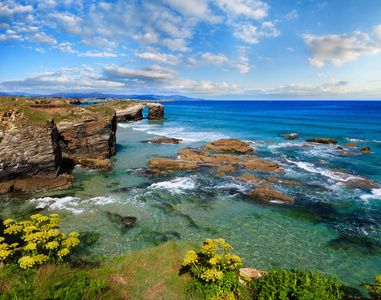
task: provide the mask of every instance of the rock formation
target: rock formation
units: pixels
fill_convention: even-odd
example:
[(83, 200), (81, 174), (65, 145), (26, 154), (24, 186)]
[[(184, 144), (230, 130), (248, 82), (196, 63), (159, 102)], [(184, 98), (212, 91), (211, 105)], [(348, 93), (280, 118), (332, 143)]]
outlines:
[(371, 152), (371, 148), (367, 146), (363, 146), (361, 150), (362, 153), (370, 153)]
[(257, 200), (262, 201), (266, 201), (266, 202), (270, 201), (274, 201), (291, 202), (294, 200), (294, 197), (290, 197), (285, 195), (274, 189), (270, 188), (266, 189), (266, 188), (259, 187), (254, 190), (250, 191), (249, 196)]
[(337, 141), (333, 139), (327, 138), (314, 138), (312, 139), (307, 139), (306, 141), (310, 143), (320, 143), (325, 144), (336, 145), (337, 143)]
[(344, 146), (344, 147), (349, 148), (359, 148), (359, 146), (351, 143), (346, 143)]
[(164, 106), (158, 103), (149, 103), (145, 105), (147, 105), (149, 109), (148, 119), (151, 120), (163, 120), (165, 119), (164, 114)]
[(249, 154), (253, 153), (253, 148), (249, 147), (253, 143), (249, 142), (245, 142), (241, 141), (238, 139), (220, 139), (220, 140), (213, 142), (212, 142), (201, 147), (201, 149), (210, 150), (218, 152), (236, 153), (241, 154)]

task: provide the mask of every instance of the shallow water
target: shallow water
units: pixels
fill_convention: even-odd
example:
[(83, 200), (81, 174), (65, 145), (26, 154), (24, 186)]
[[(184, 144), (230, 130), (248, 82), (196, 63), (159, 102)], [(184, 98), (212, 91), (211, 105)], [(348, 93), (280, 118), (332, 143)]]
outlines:
[[(77, 180), (72, 190), (19, 197), (7, 196), (0, 198), (0, 218), (25, 218), (39, 208), (45, 213), (58, 213), (64, 218), (63, 231), (77, 231), (101, 234), (100, 238), (83, 252), (90, 256), (112, 256), (126, 253), (170, 240), (189, 240), (200, 243), (206, 238), (225, 238), (243, 259), (245, 266), (266, 269), (277, 266), (317, 271), (327, 276), (334, 276), (347, 285), (358, 289), (360, 282), (372, 282), (381, 269), (381, 189), (358, 188), (346, 185), (332, 170), (340, 170), (355, 176), (364, 176), (381, 184), (381, 166), (379, 160), (381, 149), (381, 102), (321, 101), (292, 102), (272, 101), (182, 101), (165, 103), (166, 121), (143, 121), (119, 124), (117, 132), (117, 155), (111, 159), (115, 171), (108, 173), (77, 168), (73, 173)], [(221, 138), (235, 138), (255, 142), (254, 149), (257, 155), (282, 164), (287, 168), (282, 178), (302, 182), (303, 186), (273, 185), (280, 191), (295, 198), (294, 203), (259, 203), (245, 196), (252, 188), (249, 184), (238, 181), (232, 176), (218, 178), (211, 171), (178, 173), (151, 179), (143, 172), (151, 158), (158, 157), (174, 158), (179, 150), (185, 147), (196, 147)], [(370, 146), (373, 151), (367, 155), (352, 149), (353, 155), (345, 156), (336, 151), (337, 146), (315, 145), (311, 148), (302, 147), (306, 138), (325, 137), (337, 139), (340, 145), (350, 142), (363, 146)], [(114, 225), (108, 213), (137, 217), (135, 226), (127, 229)], [(180, 145), (160, 145), (140, 142), (161, 135), (184, 139)], [(301, 138), (296, 141), (283, 140), (284, 136), (294, 133)], [(265, 179), (269, 174), (246, 172)]]

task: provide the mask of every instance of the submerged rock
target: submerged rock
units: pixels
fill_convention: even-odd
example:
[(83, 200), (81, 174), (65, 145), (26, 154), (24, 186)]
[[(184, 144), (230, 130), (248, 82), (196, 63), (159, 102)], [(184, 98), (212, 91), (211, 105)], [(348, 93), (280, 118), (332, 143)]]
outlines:
[(133, 227), (133, 226), (136, 222), (137, 218), (135, 217), (131, 217), (129, 216), (123, 217), (120, 215), (115, 213), (105, 212), (106, 217), (116, 226), (120, 228), (128, 228)]
[(220, 139), (220, 140), (213, 142), (212, 142), (201, 147), (201, 149), (212, 150), (212, 151), (221, 152), (235, 153), (244, 154), (249, 154), (253, 153), (253, 148), (249, 147), (252, 143), (248, 142), (244, 142), (238, 139)]
[(285, 140), (298, 140), (299, 138), (300, 137), (293, 135), (288, 136), (284, 137)]
[(250, 190), (249, 196), (257, 200), (269, 202), (268, 201), (274, 201), (292, 202), (294, 199), (294, 197), (290, 197), (283, 194), (271, 188), (268, 189), (260, 187), (256, 189), (251, 191)]
[(362, 177), (346, 173), (342, 171), (336, 170), (332, 170), (333, 173), (340, 178), (339, 181), (351, 186), (363, 188), (380, 188), (380, 184)]
[(183, 140), (174, 138), (169, 138), (162, 136), (164, 137), (157, 137), (149, 140), (143, 141), (142, 142), (142, 143), (146, 143), (163, 144), (178, 144)]
[(267, 177), (267, 180), (271, 182), (281, 183), (284, 184), (291, 185), (295, 185), (302, 186), (302, 183), (301, 183), (294, 181), (286, 180), (282, 180), (278, 178), (274, 177)]
[(155, 168), (160, 170), (169, 171), (175, 171), (186, 170), (195, 169), (199, 166), (194, 162), (183, 161), (175, 160), (164, 158), (155, 158), (150, 160), (148, 166), (152, 168)]
[(311, 139), (307, 139), (306, 141), (310, 143), (318, 143), (325, 144), (336, 145), (338, 142), (336, 140), (329, 138), (315, 138)]

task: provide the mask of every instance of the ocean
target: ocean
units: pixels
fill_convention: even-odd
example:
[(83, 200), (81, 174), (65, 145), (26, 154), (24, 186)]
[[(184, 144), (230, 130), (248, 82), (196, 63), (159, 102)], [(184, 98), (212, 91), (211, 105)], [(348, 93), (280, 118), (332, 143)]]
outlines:
[[(235, 248), (234, 253), (242, 257), (244, 266), (264, 270), (277, 267), (312, 270), (328, 277), (335, 277), (348, 286), (358, 289), (361, 282), (373, 282), (375, 276), (381, 274), (381, 188), (369, 188), (347, 184), (350, 179), (366, 178), (381, 185), (381, 101), (177, 101), (164, 103), (166, 120), (118, 123), (117, 132), (117, 154), (109, 160), (114, 164), (114, 172), (106, 172), (77, 168), (72, 172), (77, 180), (71, 190), (15, 197), (10, 195), (0, 197), (0, 218), (25, 218), (40, 209), (42, 214), (58, 213), (64, 220), (61, 228), (65, 231), (85, 232), (98, 238), (94, 244), (82, 250), (87, 257), (114, 256), (160, 244), (168, 240), (188, 240), (199, 244), (206, 238), (223, 238)], [(258, 202), (247, 196), (254, 186), (236, 179), (237, 175), (250, 174), (265, 180), (270, 174), (244, 170), (220, 178), (209, 170), (182, 172), (151, 177), (144, 172), (150, 159), (157, 157), (175, 158), (179, 150), (186, 147), (197, 147), (224, 138), (234, 138), (254, 142), (253, 148), (256, 155), (285, 166), (285, 173), (275, 177), (301, 182), (302, 186), (290, 186), (273, 182), (274, 187), (286, 195), (296, 197), (293, 203), (271, 202)], [(183, 139), (179, 145), (140, 143), (157, 135)], [(130, 228), (123, 228), (112, 222), (115, 215), (137, 217), (135, 225)], [(339, 145), (308, 144), (305, 139), (321, 137), (337, 139)], [(361, 148), (338, 151), (337, 147), (348, 143), (356, 144)], [(362, 146), (370, 146), (371, 153), (361, 153)], [(299, 140), (284, 140), (288, 135), (297, 135)], [(346, 173), (345, 181), (339, 171)]]

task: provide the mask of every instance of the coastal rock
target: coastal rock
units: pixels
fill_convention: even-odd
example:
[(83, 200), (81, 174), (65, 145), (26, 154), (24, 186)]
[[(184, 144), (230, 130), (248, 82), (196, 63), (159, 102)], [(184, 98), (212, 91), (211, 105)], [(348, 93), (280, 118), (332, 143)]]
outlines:
[(225, 154), (212, 154), (206, 151), (195, 149), (188, 148), (184, 148), (178, 152), (178, 157), (183, 160), (196, 162), (199, 163), (214, 163), (216, 166), (227, 162), (234, 163), (241, 163), (246, 162), (249, 160), (247, 158), (235, 155)]
[(370, 153), (371, 152), (371, 148), (367, 146), (363, 146), (361, 150), (362, 153)]
[(220, 140), (212, 142), (201, 147), (201, 149), (210, 150), (218, 152), (238, 153), (241, 154), (249, 154), (253, 153), (253, 148), (249, 147), (252, 143), (248, 142), (244, 142), (238, 139), (220, 139)]
[(162, 137), (157, 137), (149, 140), (143, 141), (142, 142), (142, 143), (146, 143), (163, 144), (179, 144), (182, 140), (180, 139), (164, 137), (164, 136)]
[(137, 103), (130, 103), (127, 102), (116, 105), (114, 107), (116, 114), (116, 121), (119, 122), (134, 121), (138, 121), (143, 119), (143, 110), (146, 106), (145, 104)]
[(240, 278), (239, 279), (240, 283), (244, 284), (244, 280), (240, 279), (243, 277), (244, 278), (260, 278), (264, 275), (268, 275), (269, 273), (265, 271), (258, 270), (253, 268), (241, 268), (239, 271)]
[(107, 171), (112, 171), (113, 169), (113, 165), (108, 162), (107, 160), (103, 159), (98, 159), (84, 158), (80, 158), (79, 160), (78, 158), (78, 163), (85, 167), (93, 169), (101, 169)]
[(224, 172), (235, 172), (236, 170), (236, 169), (233, 164), (224, 164), (226, 165), (222, 165), (217, 168), (219, 170), (217, 171)]
[(165, 171), (175, 171), (186, 170), (195, 169), (197, 168), (197, 164), (195, 162), (191, 162), (175, 160), (164, 158), (155, 158), (150, 160), (148, 166), (152, 168), (154, 168)]
[(359, 148), (359, 146), (351, 143), (347, 143), (342, 147), (351, 148)]
[(279, 192), (272, 188), (268, 189), (261, 187), (258, 188), (249, 192), (249, 196), (255, 199), (260, 201), (264, 201), (268, 202), (269, 201), (273, 201), (292, 202), (294, 199), (294, 197), (290, 197), (283, 194)]
[(272, 172), (282, 174), (284, 173), (284, 166), (274, 162), (271, 162), (265, 159), (256, 159), (258, 160), (254, 160), (243, 163), (243, 166), (248, 170), (252, 170), (264, 172)]
[[(57, 128), (60, 135), (60, 144), (65, 157), (68, 157), (77, 162), (82, 159), (86, 158), (97, 159), (103, 159), (108, 158), (115, 154), (116, 150), (116, 117), (114, 112), (104, 111), (97, 111), (83, 110), (79, 112), (77, 108), (71, 107), (70, 111), (81, 115), (76, 118), (70, 119), (69, 120), (65, 119), (57, 123)], [(65, 113), (63, 110), (59, 113)]]
[(295, 135), (292, 135), (284, 137), (285, 140), (298, 140), (299, 138), (299, 137)]
[(245, 174), (237, 177), (236, 177), (237, 179), (248, 182), (253, 183), (255, 183), (257, 184), (263, 181), (258, 178), (250, 174)]
[(344, 147), (338, 146), (337, 150), (341, 151), (345, 149), (342, 148)]
[(148, 103), (147, 105), (149, 109), (148, 118), (150, 120), (165, 120), (164, 113), (164, 105), (157, 103)]
[(314, 138), (312, 139), (307, 139), (306, 141), (310, 143), (319, 143), (323, 144), (336, 145), (337, 143), (337, 141), (333, 139), (327, 138)]
[(279, 183), (283, 184), (292, 185), (302, 186), (302, 183), (301, 183), (294, 181), (286, 180), (282, 180), (278, 178), (274, 177), (267, 177), (267, 181)]
[(362, 177), (346, 173), (342, 171), (336, 170), (332, 170), (333, 174), (339, 177), (339, 181), (351, 186), (363, 188), (381, 188), (380, 184)]

